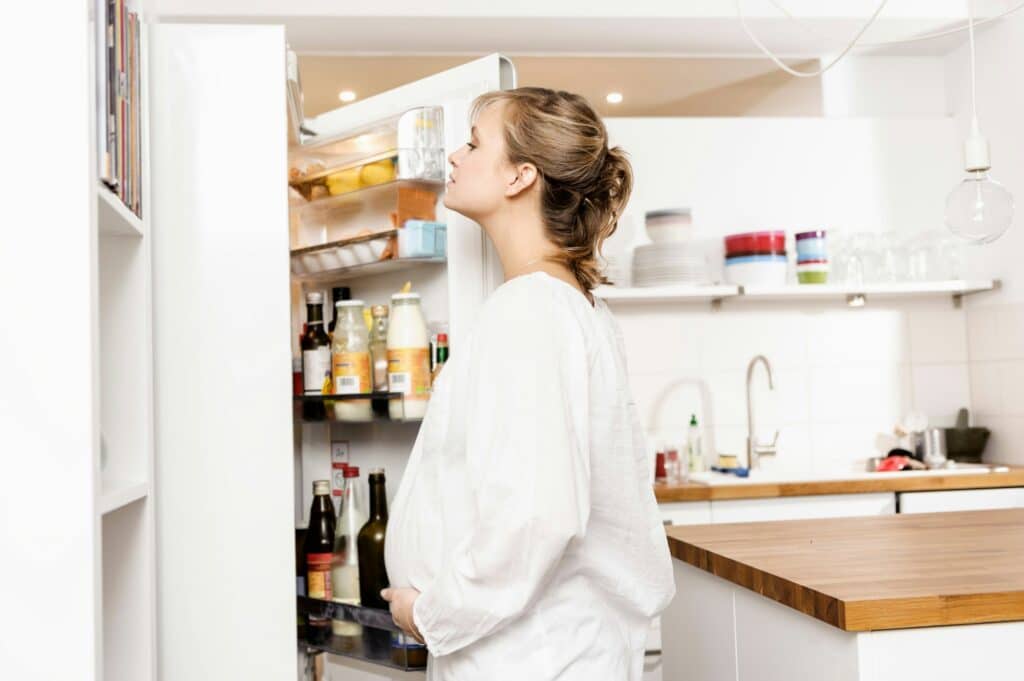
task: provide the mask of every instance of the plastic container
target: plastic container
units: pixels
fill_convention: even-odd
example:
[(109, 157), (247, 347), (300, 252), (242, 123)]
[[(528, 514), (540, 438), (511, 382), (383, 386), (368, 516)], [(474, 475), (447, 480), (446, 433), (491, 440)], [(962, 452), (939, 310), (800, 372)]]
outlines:
[(398, 249), (399, 257), (410, 258), (444, 257), (446, 250), (446, 229), (444, 224), (432, 221), (420, 220), (408, 220), (398, 232)]
[(785, 255), (750, 255), (748, 256), (730, 257), (726, 258), (724, 270), (724, 277), (727, 283), (743, 286), (780, 286), (785, 285), (788, 264)]
[(769, 230), (764, 231), (741, 233), (729, 235), (724, 238), (726, 256), (758, 254), (784, 254), (786, 250), (786, 236), (784, 231), (778, 230)]
[(690, 208), (673, 208), (646, 212), (645, 217), (645, 229), (652, 242), (656, 243), (684, 241), (692, 235), (692, 213)]

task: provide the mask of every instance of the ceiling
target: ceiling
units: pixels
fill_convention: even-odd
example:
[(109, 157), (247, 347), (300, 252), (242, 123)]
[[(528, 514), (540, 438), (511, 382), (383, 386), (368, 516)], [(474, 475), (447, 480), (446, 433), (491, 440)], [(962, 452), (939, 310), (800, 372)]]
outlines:
[[(585, 96), (602, 116), (660, 116), (741, 115), (761, 106), (760, 115), (820, 115), (820, 82), (816, 79), (795, 79), (778, 71), (770, 61), (748, 58), (546, 57), (511, 57), (516, 68), (518, 85), (569, 90)], [(352, 90), (364, 98), (471, 60), (475, 56), (375, 56), (358, 57), (304, 55), (299, 58), (306, 116), (311, 117), (342, 106), (337, 94), (344, 89)], [(781, 88), (787, 88), (786, 105), (763, 109), (766, 98)], [(623, 102), (616, 105), (608, 104), (604, 98), (611, 90), (623, 93)]]

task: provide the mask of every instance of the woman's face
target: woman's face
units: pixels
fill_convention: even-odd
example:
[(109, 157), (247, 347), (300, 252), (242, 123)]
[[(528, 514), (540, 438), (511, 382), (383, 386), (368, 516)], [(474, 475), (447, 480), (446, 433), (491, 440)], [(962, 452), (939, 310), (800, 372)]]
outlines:
[(499, 101), (484, 107), (477, 118), (469, 141), (449, 156), (452, 169), (446, 188), (444, 205), (478, 222), (495, 213), (508, 195), (509, 186), (516, 181), (516, 168), (507, 160), (504, 141), (503, 118), (505, 103)]

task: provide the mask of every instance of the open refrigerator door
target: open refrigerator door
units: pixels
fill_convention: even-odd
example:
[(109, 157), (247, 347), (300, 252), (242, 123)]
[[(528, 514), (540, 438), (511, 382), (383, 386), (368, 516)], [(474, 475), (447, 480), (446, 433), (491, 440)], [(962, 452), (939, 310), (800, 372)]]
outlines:
[[(391, 324), (397, 323), (403, 297), (391, 298), (411, 283), (428, 334), (432, 377), (435, 337), (448, 336), (453, 353), (471, 331), (484, 300), (502, 281), (501, 264), (478, 224), (443, 206), (448, 156), (470, 138), (470, 105), (480, 93), (516, 87), (514, 67), (507, 58), (494, 54), (307, 119), (303, 118), (297, 61), (289, 55), (289, 217), (294, 370), (304, 371), (301, 331), (309, 319), (334, 320), (335, 301), (360, 300), (365, 311), (391, 305)], [(386, 470), (388, 497), (397, 490), (429, 399), (429, 387), (414, 395), (389, 380), (382, 387), (373, 379), (373, 391), (342, 395), (337, 375), (319, 391), (303, 374), (295, 376), (295, 525), (300, 529), (308, 526), (314, 480), (344, 480), (337, 472), (350, 465), (363, 471)], [(374, 664), (372, 679), (396, 669), (416, 668), (412, 658), (394, 655), (401, 646), (353, 647), (334, 634), (325, 641), (301, 640), (300, 650), (308, 654), (307, 677), (364, 678), (367, 661)], [(300, 595), (298, 611), (374, 629), (372, 612)], [(365, 473), (352, 484), (365, 485)], [(314, 662), (321, 652), (333, 653)]]

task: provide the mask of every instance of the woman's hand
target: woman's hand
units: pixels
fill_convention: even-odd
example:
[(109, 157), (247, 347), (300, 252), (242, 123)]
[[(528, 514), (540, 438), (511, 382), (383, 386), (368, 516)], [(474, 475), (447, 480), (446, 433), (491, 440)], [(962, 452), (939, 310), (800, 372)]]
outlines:
[(388, 588), (381, 591), (382, 598), (390, 604), (390, 610), (393, 620), (403, 631), (421, 644), (426, 644), (415, 624), (413, 616), (413, 607), (421, 592), (411, 588)]

